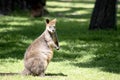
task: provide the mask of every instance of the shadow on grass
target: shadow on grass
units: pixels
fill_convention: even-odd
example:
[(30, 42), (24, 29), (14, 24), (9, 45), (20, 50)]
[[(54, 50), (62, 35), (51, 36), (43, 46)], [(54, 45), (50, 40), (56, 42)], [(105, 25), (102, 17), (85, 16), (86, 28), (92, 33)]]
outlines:
[[(86, 47), (87, 51), (88, 50), (92, 48), (94, 49), (92, 50), (97, 49), (94, 51), (92, 51), (92, 54), (96, 56), (94, 57), (88, 61), (86, 62), (76, 62), (71, 64), (78, 67), (89, 68), (97, 68), (103, 71), (108, 72), (120, 74), (120, 53), (119, 55), (120, 51), (120, 44), (119, 40), (120, 40), (119, 36), (120, 32), (118, 28), (118, 31), (101, 31), (103, 32), (99, 31), (101, 32), (97, 31), (90, 31), (88, 36), (88, 34), (83, 34), (82, 32), (80, 36), (82, 36), (78, 39), (88, 42), (86, 43), (92, 43), (92, 44), (96, 43), (96, 45), (100, 45), (99, 44), (102, 46), (91, 47), (93, 46)], [(90, 53), (86, 54), (89, 55), (89, 54)]]
[[(3, 28), (3, 31), (0, 32), (0, 59), (5, 59), (12, 58), (19, 59), (23, 59), (24, 53), (25, 51), (32, 41), (42, 33), (43, 29), (43, 27), (40, 28), (40, 26), (44, 26), (42, 25), (32, 26), (28, 27), (30, 26), (17, 25), (16, 27), (16, 25), (10, 26), (12, 25), (7, 25), (7, 24), (3, 26), (1, 23), (0, 26), (2, 26), (1, 31), (2, 29)], [(31, 42), (27, 43), (29, 42), (26, 40), (30, 40)], [(37, 29), (35, 30), (31, 29), (33, 28)], [(15, 28), (15, 30), (13, 29), (11, 28)], [(17, 21), (18, 23), (20, 22), (18, 21)]]
[(78, 63), (80, 62), (76, 63), (73, 63), (71, 64), (79, 67), (88, 68), (97, 68), (103, 71), (107, 72), (116, 73), (120, 74), (120, 63), (119, 65), (120, 61), (120, 53), (119, 55), (120, 50), (119, 49), (120, 45), (119, 41), (117, 45), (119, 45), (119, 46), (117, 46), (112, 43), (113, 45), (111, 46), (105, 47), (107, 46), (103, 46), (97, 50), (94, 54), (96, 57), (92, 58), (92, 60), (87, 61), (89, 62), (84, 62), (84, 63), (82, 62)]
[[(44, 77), (56, 77), (59, 76), (66, 77), (68, 76), (62, 73), (48, 73), (44, 75), (46, 76)], [(0, 73), (0, 76), (14, 76), (19, 75), (24, 76), (20, 74), (22, 73)]]
[(20, 75), (20, 73), (0, 73), (0, 76), (11, 76)]
[(46, 73), (45, 76), (59, 76), (66, 77), (68, 76), (62, 73)]
[[(71, 7), (72, 8), (68, 7), (68, 8), (70, 8), (70, 10), (66, 10), (66, 11), (54, 11), (54, 13), (52, 13), (51, 11), (50, 16), (57, 17), (59, 18), (59, 17), (63, 17), (63, 18), (82, 19), (83, 17), (84, 19), (88, 19), (88, 17), (90, 17), (90, 14), (91, 14), (91, 9), (86, 9), (86, 8), (74, 8), (74, 7)], [(85, 13), (84, 14), (81, 14), (81, 13), (80, 14), (76, 13), (77, 11), (80, 11), (80, 10), (83, 11), (84, 10)], [(54, 9), (55, 6), (48, 6), (49, 8), (53, 8)], [(63, 7), (57, 7), (58, 9)], [(67, 7), (66, 7), (67, 8)]]

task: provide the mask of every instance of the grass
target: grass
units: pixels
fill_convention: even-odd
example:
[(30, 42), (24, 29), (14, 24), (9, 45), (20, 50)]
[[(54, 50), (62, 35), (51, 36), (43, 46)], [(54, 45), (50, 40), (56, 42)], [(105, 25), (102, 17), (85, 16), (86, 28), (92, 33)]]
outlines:
[[(119, 80), (120, 78), (120, 25), (120, 12), (118, 8), (117, 17), (118, 24), (117, 22), (118, 30), (116, 31), (111, 30), (109, 31), (105, 31), (101, 30), (95, 31), (89, 31), (88, 28), (91, 14), (94, 3), (94, 1), (90, 0), (80, 0), (82, 1), (75, 0), (72, 2), (68, 1), (66, 2), (62, 1), (50, 0), (47, 3), (47, 9), (48, 9), (50, 13), (49, 15), (42, 18), (37, 18), (33, 19), (29, 17), (30, 16), (24, 13), (19, 14), (19, 13), (11, 15), (12, 16), (0, 16), (0, 69), (0, 80)], [(24, 67), (23, 66), (23, 59), (24, 53), (26, 49), (35, 38), (36, 38), (44, 31), (45, 27), (45, 21), (43, 21), (47, 18), (51, 18), (49, 19), (57, 18), (57, 30), (60, 43), (61, 49), (58, 51), (55, 50), (54, 56), (46, 71), (47, 76), (42, 78), (38, 77), (28, 76), (14, 75), (13, 73), (17, 73), (22, 71)], [(2, 73), (7, 74), (7, 73), (11, 73), (10, 75), (2, 75)]]

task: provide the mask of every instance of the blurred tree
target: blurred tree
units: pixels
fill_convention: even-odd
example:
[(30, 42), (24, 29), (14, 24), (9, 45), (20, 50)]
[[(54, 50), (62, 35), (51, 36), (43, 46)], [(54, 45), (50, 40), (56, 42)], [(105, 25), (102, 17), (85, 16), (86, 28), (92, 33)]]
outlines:
[(42, 16), (46, 14), (47, 12), (48, 11), (44, 8), (46, 5), (46, 0), (27, 0), (28, 5), (30, 6), (31, 12), (31, 16), (33, 17)]
[[(0, 0), (0, 13), (4, 15), (8, 14), (16, 9), (25, 9), (25, 5), (26, 5), (25, 2), (25, 0)], [(28, 6), (26, 6), (26, 7), (27, 7)]]
[(12, 10), (10, 9), (11, 7), (11, 5), (10, 5), (12, 0), (0, 0), (0, 13), (2, 14), (6, 14)]
[(0, 14), (1, 14), (5, 15), (11, 13), (12, 11), (20, 9), (21, 10), (26, 10), (27, 9), (31, 11), (31, 15), (32, 17), (41, 16), (45, 14), (46, 13), (48, 13), (46, 9), (44, 8), (46, 5), (46, 0), (0, 0)]
[(116, 6), (117, 0), (96, 0), (95, 6), (92, 14), (90, 23), (89, 28), (90, 30), (99, 29), (117, 29), (116, 22)]

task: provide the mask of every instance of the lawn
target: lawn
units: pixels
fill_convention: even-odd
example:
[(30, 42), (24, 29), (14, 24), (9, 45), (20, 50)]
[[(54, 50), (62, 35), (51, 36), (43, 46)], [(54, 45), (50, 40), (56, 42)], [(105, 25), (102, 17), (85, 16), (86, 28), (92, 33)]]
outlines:
[[(63, 0), (48, 0), (47, 4), (47, 8), (50, 13), (50, 14), (44, 17), (40, 18), (30, 18), (29, 15), (23, 12), (19, 13), (15, 13), (9, 16), (0, 16), (0, 80), (120, 80), (120, 9), (120, 5), (118, 6), (117, 19), (117, 23), (118, 29), (117, 31), (111, 30), (103, 30), (89, 31), (88, 28), (91, 15), (94, 4), (94, 0), (73, 0), (73, 2)], [(57, 26), (56, 24), (58, 36), (61, 48), (59, 51), (55, 50), (54, 55), (54, 56), (48, 67), (46, 71), (46, 77), (20, 76), (22, 75), (14, 74), (22, 71), (24, 67), (23, 62), (24, 53), (27, 48), (34, 39), (35, 39), (44, 31), (45, 27), (45, 20), (46, 18), (53, 19), (53, 18), (57, 18)]]

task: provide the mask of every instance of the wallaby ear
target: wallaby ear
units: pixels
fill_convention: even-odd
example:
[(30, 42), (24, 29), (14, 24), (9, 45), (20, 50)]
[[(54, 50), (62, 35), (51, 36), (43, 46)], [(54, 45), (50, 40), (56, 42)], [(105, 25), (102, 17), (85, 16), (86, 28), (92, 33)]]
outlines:
[(49, 23), (49, 19), (46, 19), (46, 23), (48, 24)]
[(56, 19), (56, 18), (51, 21), (55, 22), (58, 21)]

